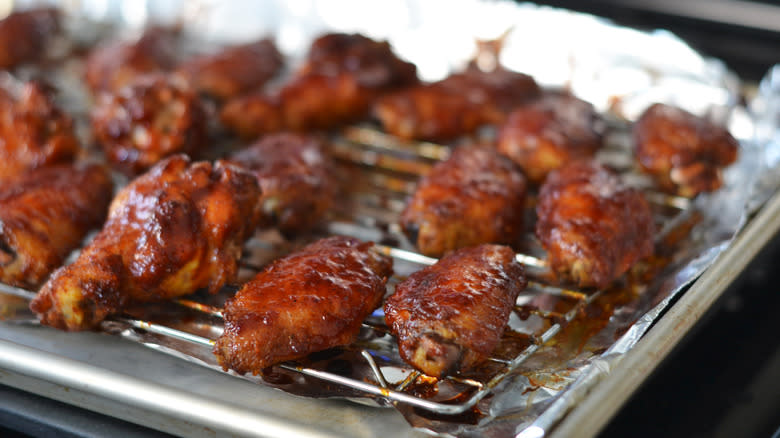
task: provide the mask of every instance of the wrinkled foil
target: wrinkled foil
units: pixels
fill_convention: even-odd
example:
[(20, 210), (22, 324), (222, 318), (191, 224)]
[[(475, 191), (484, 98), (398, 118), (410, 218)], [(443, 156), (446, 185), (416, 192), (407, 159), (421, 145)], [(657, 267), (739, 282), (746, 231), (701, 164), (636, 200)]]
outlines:
[[(544, 86), (565, 87), (615, 119), (633, 121), (651, 102), (667, 102), (727, 124), (742, 146), (738, 161), (725, 171), (725, 186), (717, 192), (700, 196), (692, 204), (701, 216), (672, 262), (639, 295), (615, 308), (607, 324), (585, 340), (585, 344), (571, 350), (550, 342), (514, 371), (478, 407), (485, 414), (475, 426), (419, 414), (414, 410), (398, 406), (411, 425), (438, 435), (540, 437), (549, 431), (631, 349), (671, 303), (723, 252), (746, 222), (780, 186), (780, 66), (772, 69), (760, 85), (758, 96), (746, 107), (740, 106), (740, 81), (719, 61), (702, 57), (674, 35), (662, 30), (647, 33), (621, 27), (593, 16), (529, 4), (479, 1), (379, 1), (258, 0), (237, 2), (187, 1), (82, 0), (60, 2), (76, 20), (110, 23), (113, 28), (130, 34), (151, 22), (181, 24), (202, 49), (272, 34), (283, 52), (293, 59), (302, 57), (310, 40), (326, 31), (360, 32), (377, 39), (387, 39), (399, 55), (417, 64), (422, 79), (435, 81), (464, 66), (477, 52), (477, 40), (505, 39), (500, 61), (506, 67), (531, 74)], [(217, 365), (207, 349), (198, 349), (181, 342), (133, 330), (119, 324), (109, 330), (159, 350), (216, 369)], [(358, 394), (329, 387), (312, 387), (307, 395), (318, 397), (334, 396), (354, 399)], [(74, 33), (89, 44), (106, 36), (100, 27), (85, 27)], [(3, 311), (19, 307), (18, 300), (1, 301)]]

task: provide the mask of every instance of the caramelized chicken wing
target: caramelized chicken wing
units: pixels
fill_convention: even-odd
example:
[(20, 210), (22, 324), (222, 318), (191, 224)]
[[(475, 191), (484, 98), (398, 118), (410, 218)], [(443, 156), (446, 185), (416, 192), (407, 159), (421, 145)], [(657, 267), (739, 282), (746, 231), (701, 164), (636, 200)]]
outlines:
[(251, 43), (228, 47), (215, 54), (199, 56), (185, 63), (178, 69), (193, 85), (200, 92), (224, 100), (260, 88), (270, 79), (277, 74), (283, 65), (283, 57), (271, 39), (262, 39)]
[(205, 111), (196, 93), (184, 82), (174, 77), (160, 74), (138, 77), (129, 84), (115, 92), (102, 93), (92, 111), (92, 124), (94, 136), (103, 149), (109, 162), (117, 168), (129, 174), (137, 174), (149, 168), (164, 158), (179, 153), (196, 156), (208, 143)]
[(229, 161), (249, 169), (257, 176), (261, 191), (259, 201), (263, 212), (262, 227), (276, 226), (284, 233), (293, 233), (306, 230), (321, 221), (333, 203), (336, 192), (336, 183), (331, 172), (333, 164), (324, 152), (324, 145), (318, 138), (301, 134), (282, 133), (270, 135), (231, 156)]
[(401, 215), (400, 224), (422, 253), (431, 256), (438, 256), (458, 248), (485, 243), (517, 244), (523, 230), (523, 214), (526, 191), (526, 182), (521, 172), (511, 161), (489, 148), (461, 147), (454, 150), (449, 159), (436, 165), (427, 176), (422, 179)]
[(592, 158), (603, 142), (600, 130), (600, 118), (591, 104), (570, 95), (560, 94), (548, 94), (542, 98), (513, 111), (506, 122), (501, 128), (498, 138), (498, 150), (520, 166), (528, 179), (537, 184), (541, 183), (549, 172), (577, 159)]
[(221, 120), (228, 128), (244, 138), (254, 138), (262, 134), (280, 131), (306, 131), (330, 129), (366, 116), (372, 102), (381, 94), (417, 83), (416, 66), (396, 57), (387, 42), (377, 42), (361, 35), (329, 34), (314, 41), (306, 62), (297, 74), (276, 93), (268, 94), (256, 94), (228, 101), (221, 113)]
[(53, 8), (41, 8), (12, 13), (0, 21), (0, 69), (10, 69), (22, 64), (37, 61), (45, 54), (47, 44), (60, 30), (60, 12)]
[(373, 112), (387, 132), (404, 139), (415, 139), (441, 141), (472, 133), (479, 127), (486, 124), (497, 124), (503, 122), (508, 112), (519, 105), (540, 94), (540, 89), (531, 76), (500, 68), (487, 73), (472, 66), (464, 72), (451, 75), (441, 81), (408, 89), (379, 99), (373, 108)]
[(31, 303), (31, 309), (38, 314), (43, 324), (66, 330), (81, 330), (93, 328), (108, 316), (120, 312), (132, 303), (164, 300), (192, 293), (203, 287), (214, 293), (224, 285), (235, 280), (243, 242), (255, 229), (259, 215), (256, 201), (260, 194), (256, 179), (251, 173), (226, 163), (191, 162), (186, 156), (177, 155), (163, 161), (125, 187), (111, 203), (107, 222), (91, 243), (84, 248), (75, 262), (56, 271)]
[(675, 107), (662, 104), (654, 104), (646, 110), (635, 124), (633, 130), (637, 157), (641, 168), (651, 174), (665, 190), (674, 191), (683, 196), (691, 197), (703, 192), (714, 191), (722, 185), (721, 168), (733, 163), (737, 157), (738, 143), (726, 129), (707, 120)]
[(78, 167), (67, 165), (55, 165), (30, 171), (0, 187), (0, 281), (17, 286), (33, 288), (41, 284), (52, 271), (61, 265), (68, 254), (80, 244), (87, 232), (101, 225), (106, 215), (112, 192), (112, 182), (108, 172), (103, 166), (93, 165)]
[(573, 282), (582, 287), (607, 287), (639, 260), (652, 255), (654, 247), (653, 242), (654, 225), (649, 205), (640, 191), (627, 187), (615, 173), (601, 165), (587, 161), (576, 161), (550, 173), (540, 190), (537, 211), (536, 235), (548, 252), (548, 263), (561, 280)]
[(516, 260), (512, 249), (504, 246), (485, 244), (479, 246), (460, 249), (444, 257), (435, 264), (414, 273), (397, 286), (395, 293), (387, 299), (384, 310), (387, 323), (397, 340), (401, 357), (408, 363), (430, 376), (439, 377), (465, 371), (486, 360), (496, 347), (503, 333), (518, 295), (527, 286), (523, 268)]
[(124, 40), (114, 41), (96, 48), (87, 56), (85, 77), (87, 85), (96, 94), (102, 91), (115, 91), (128, 84), (139, 76), (171, 70), (176, 64), (176, 43), (177, 33), (173, 29), (161, 27), (150, 27), (136, 40), (128, 41)]
[(284, 361), (302, 358), (309, 354), (353, 342), (359, 334), (362, 321), (381, 303), (388, 277), (392, 274), (392, 259), (371, 250), (374, 244), (347, 237), (335, 236), (318, 241), (269, 265), (227, 302), (224, 313), (225, 331), (216, 342), (214, 353), (225, 370), (230, 369), (242, 374), (249, 373), (257, 374), (265, 368)]
[(35, 168), (52, 164), (71, 161), (79, 151), (79, 142), (74, 132), (72, 119), (55, 104), (50, 90), (40, 82), (28, 82), (24, 86), (18, 99), (14, 99), (7, 91), (0, 94), (0, 181), (9, 179)]

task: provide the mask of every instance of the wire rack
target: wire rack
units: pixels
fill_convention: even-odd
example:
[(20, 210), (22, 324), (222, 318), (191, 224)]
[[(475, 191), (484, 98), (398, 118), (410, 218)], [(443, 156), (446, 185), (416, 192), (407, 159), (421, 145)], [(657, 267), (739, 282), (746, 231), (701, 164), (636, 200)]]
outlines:
[[(441, 415), (461, 414), (471, 409), (492, 392), (508, 376), (552, 340), (590, 304), (607, 292), (570, 288), (555, 283), (549, 274), (543, 250), (530, 232), (526, 236), (525, 251), (515, 257), (527, 268), (528, 286), (519, 297), (504, 336), (494, 355), (474, 372), (437, 379), (422, 374), (403, 362), (380, 308), (365, 320), (358, 341), (351, 345), (301, 361), (281, 364), (257, 376), (240, 376), (306, 395), (356, 398), (382, 405), (403, 404)], [(395, 274), (388, 283), (389, 292), (409, 274), (436, 261), (415, 251), (398, 226), (397, 218), (420, 175), (425, 174), (435, 162), (449, 156), (450, 148), (430, 143), (400, 141), (369, 126), (356, 126), (345, 129), (332, 143), (332, 153), (342, 169), (343, 182), (350, 187), (348, 195), (322, 231), (296, 241), (287, 241), (272, 233), (258, 235), (247, 243), (239, 275), (240, 282), (249, 280), (270, 260), (290, 252), (297, 246), (324, 235), (343, 234), (377, 242), (377, 250), (393, 258)], [(118, 316), (103, 324), (102, 330), (219, 370), (210, 349), (223, 330), (222, 309), (224, 299), (236, 290), (230, 288), (216, 297), (200, 294)], [(599, 159), (621, 170), (627, 180), (644, 188), (653, 208), (658, 230), (657, 242), (682, 224), (691, 212), (689, 200), (652, 191), (646, 180), (634, 171), (625, 128), (618, 123), (611, 130)], [(34, 292), (0, 284), (0, 292), (32, 299)], [(528, 207), (529, 225), (533, 220), (533, 199), (532, 195)], [(300, 384), (297, 391), (291, 389), (293, 384)]]

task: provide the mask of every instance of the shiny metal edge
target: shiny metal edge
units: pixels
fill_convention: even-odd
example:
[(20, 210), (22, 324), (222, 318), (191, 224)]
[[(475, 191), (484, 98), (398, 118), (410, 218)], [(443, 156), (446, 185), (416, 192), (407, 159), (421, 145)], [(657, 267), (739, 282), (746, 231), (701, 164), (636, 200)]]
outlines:
[(592, 437), (598, 433), (684, 337), (765, 245), (780, 231), (780, 192), (775, 194), (746, 226), (733, 242), (667, 312), (631, 350), (610, 367), (605, 376), (577, 403), (548, 435), (553, 438), (572, 437)]

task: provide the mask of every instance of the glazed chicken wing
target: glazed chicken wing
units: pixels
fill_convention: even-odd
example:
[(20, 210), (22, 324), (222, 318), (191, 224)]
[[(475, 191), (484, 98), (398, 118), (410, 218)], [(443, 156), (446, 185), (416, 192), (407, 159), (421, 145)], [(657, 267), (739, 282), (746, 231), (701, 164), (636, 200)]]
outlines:
[(52, 164), (71, 161), (79, 151), (79, 143), (74, 131), (72, 119), (55, 105), (51, 91), (40, 82), (28, 82), (24, 86), (18, 99), (3, 91), (0, 97), (0, 181), (15, 177), (32, 169)]
[(639, 260), (652, 255), (654, 247), (653, 242), (654, 225), (649, 205), (640, 191), (626, 186), (614, 172), (598, 164), (587, 161), (576, 161), (550, 173), (540, 190), (537, 211), (536, 235), (548, 252), (548, 263), (561, 280), (573, 282), (581, 287), (607, 287)]
[(396, 288), (396, 292), (387, 299), (385, 306), (385, 317), (388, 325), (397, 339), (401, 358), (429, 376), (439, 377), (465, 371), (486, 360), (496, 347), (503, 333), (518, 295), (527, 286), (523, 268), (516, 260), (512, 249), (504, 246), (486, 244), (478, 246), (460, 249), (446, 256), (433, 265), (412, 274)]
[(464, 72), (451, 75), (441, 81), (408, 89), (379, 99), (373, 108), (373, 112), (387, 132), (404, 139), (414, 139), (443, 141), (474, 132), (479, 127), (486, 124), (495, 124), (503, 122), (508, 112), (519, 105), (539, 95), (540, 89), (531, 76), (500, 68), (487, 72), (471, 67)]
[(60, 30), (60, 12), (53, 8), (41, 8), (12, 13), (0, 21), (0, 69), (10, 69), (25, 63), (37, 61), (46, 53), (46, 45)]
[(235, 278), (244, 240), (249, 237), (256, 227), (259, 211), (256, 207), (259, 190), (255, 177), (250, 173), (226, 163), (190, 162), (186, 156), (178, 155), (165, 160), (126, 186), (111, 203), (107, 222), (91, 243), (84, 248), (74, 263), (56, 271), (31, 303), (31, 309), (38, 314), (43, 324), (67, 330), (83, 330), (95, 327), (108, 316), (119, 312), (132, 303), (164, 300), (192, 293), (203, 287), (214, 293)]
[(284, 361), (302, 358), (311, 353), (352, 343), (359, 333), (362, 321), (380, 304), (384, 294), (386, 281), (392, 273), (392, 259), (372, 251), (372, 243), (345, 237), (335, 236), (318, 241), (293, 254), (278, 260), (267, 267), (241, 289), (225, 306), (225, 332), (216, 342), (214, 352), (224, 369), (232, 369), (240, 374), (250, 373), (257, 374), (265, 368)]
[(540, 184), (549, 172), (577, 159), (592, 158), (603, 142), (600, 130), (600, 118), (591, 104), (570, 95), (560, 94), (549, 94), (534, 102), (513, 110), (499, 132), (498, 143), (498, 150), (518, 164), (531, 182)]
[(400, 224), (423, 255), (438, 256), (458, 248), (485, 243), (517, 244), (523, 230), (523, 214), (526, 191), (526, 182), (521, 172), (512, 162), (491, 149), (475, 147), (461, 147), (454, 150), (450, 158), (438, 164), (422, 179), (401, 215)]
[(332, 174), (333, 162), (325, 155), (323, 143), (316, 137), (299, 134), (282, 133), (270, 135), (231, 156), (230, 161), (251, 171), (257, 176), (261, 191), (259, 201), (263, 212), (262, 227), (276, 226), (284, 233), (293, 233), (306, 230), (321, 221), (333, 203), (336, 192), (336, 183)]
[(717, 190), (722, 185), (721, 168), (733, 163), (737, 157), (738, 143), (725, 128), (678, 108), (662, 104), (655, 104), (648, 108), (635, 124), (633, 130), (637, 157), (641, 168), (653, 175), (664, 189), (674, 191), (683, 196), (693, 197), (699, 193)]
[(85, 78), (87, 84), (93, 93), (98, 93), (102, 91), (115, 91), (128, 84), (140, 76), (151, 73), (156, 73), (171, 70), (176, 64), (176, 41), (177, 35), (175, 30), (161, 27), (150, 27), (137, 40), (127, 41), (114, 41), (96, 48), (87, 56)]
[(79, 245), (88, 231), (101, 225), (106, 215), (112, 192), (112, 181), (106, 169), (96, 165), (77, 167), (70, 165), (54, 165), (28, 172), (0, 187), (0, 281), (17, 286), (33, 288), (39, 286), (53, 270), (61, 265), (68, 254)]
[(260, 88), (280, 70), (283, 65), (283, 57), (271, 39), (262, 39), (251, 43), (228, 47), (215, 54), (199, 56), (185, 63), (178, 69), (193, 85), (200, 92), (224, 100)]
[(372, 102), (381, 94), (417, 83), (416, 66), (396, 57), (387, 42), (378, 42), (357, 34), (328, 34), (314, 41), (306, 62), (292, 79), (277, 92), (270, 94), (256, 94), (231, 100), (222, 110), (221, 119), (228, 128), (244, 138), (254, 138), (262, 134), (286, 130), (295, 131), (308, 131), (332, 128), (365, 117)]
[(136, 78), (118, 91), (102, 93), (92, 111), (92, 126), (95, 138), (104, 150), (108, 161), (117, 168), (128, 174), (139, 174), (164, 158), (179, 153), (196, 156), (208, 143), (205, 111), (196, 93), (183, 81), (171, 76), (159, 74)]

